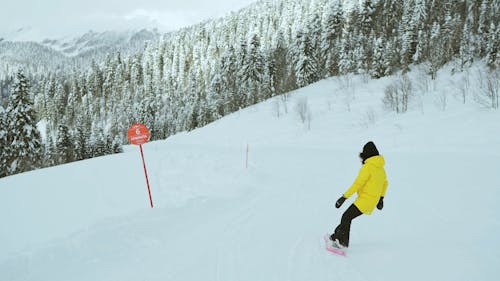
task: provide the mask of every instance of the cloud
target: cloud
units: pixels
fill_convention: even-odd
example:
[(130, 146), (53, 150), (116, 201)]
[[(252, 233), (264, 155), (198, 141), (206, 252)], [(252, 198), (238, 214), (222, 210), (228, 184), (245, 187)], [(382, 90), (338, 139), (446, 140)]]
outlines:
[(169, 31), (176, 30), (194, 23), (202, 21), (208, 18), (218, 16), (214, 13), (210, 14), (195, 10), (173, 11), (162, 11), (141, 9), (137, 9), (123, 16), (123, 20), (130, 22), (150, 24), (156, 25), (161, 30)]
[(0, 10), (0, 37), (15, 33), (20, 27), (30, 27), (32, 32), (28, 37), (40, 37), (32, 39), (39, 40), (46, 38), (55, 38), (65, 36), (75, 36), (90, 30), (98, 31), (149, 28), (156, 28), (160, 31), (165, 32), (174, 30), (197, 23), (210, 18), (215, 18), (244, 7), (256, 0), (213, 0), (209, 1), (197, 0), (143, 0), (139, 1), (133, 0), (75, 0), (71, 1), (49, 0), (16, 0), (5, 3)]

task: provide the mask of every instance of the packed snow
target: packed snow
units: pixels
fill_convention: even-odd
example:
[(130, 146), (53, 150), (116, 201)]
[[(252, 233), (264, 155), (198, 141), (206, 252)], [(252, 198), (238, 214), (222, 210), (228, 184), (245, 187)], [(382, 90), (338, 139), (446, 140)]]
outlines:
[[(395, 77), (371, 80), (358, 76), (330, 78), (290, 93), (286, 99), (278, 97), (236, 112), (202, 128), (143, 145), (153, 200), (155, 207), (150, 208), (144, 172), (138, 146), (127, 146), (124, 153), (30, 172), (0, 179), (0, 280), (183, 280), (318, 280), (496, 280), (500, 274), (500, 217), (496, 214), (500, 201), (500, 111), (480, 107), (474, 100), (474, 90), (480, 86), (471, 78), (470, 90), (465, 105), (456, 87), (464, 78), (464, 72), (451, 75), (450, 67), (442, 70), (425, 92), (414, 82), (415, 94), (408, 113), (398, 114), (385, 110), (382, 101), (384, 89)], [(337, 210), (333, 204), (351, 184), (360, 168), (358, 154), (364, 144), (371, 139), (385, 158), (389, 185), (383, 210), (354, 220), (347, 257), (337, 256), (324, 250), (323, 234), (333, 231), (343, 212), (352, 202), (353, 197)], [(305, 110), (304, 123), (298, 115), (299, 104)], [(418, 68), (409, 74), (417, 80)]]

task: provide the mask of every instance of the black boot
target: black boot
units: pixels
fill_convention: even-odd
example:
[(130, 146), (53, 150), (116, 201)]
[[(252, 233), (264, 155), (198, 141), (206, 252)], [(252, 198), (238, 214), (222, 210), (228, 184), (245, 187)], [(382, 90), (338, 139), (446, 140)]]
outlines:
[(331, 234), (329, 238), (331, 241), (335, 241), (335, 239), (337, 239), (335, 235), (335, 233), (334, 233), (332, 234)]

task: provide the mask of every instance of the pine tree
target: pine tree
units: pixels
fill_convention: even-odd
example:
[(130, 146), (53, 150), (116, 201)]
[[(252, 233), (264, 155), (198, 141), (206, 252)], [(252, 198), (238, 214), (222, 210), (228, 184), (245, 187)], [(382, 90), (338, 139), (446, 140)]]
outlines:
[(478, 30), (478, 37), (479, 41), (478, 43), (479, 51), (479, 55), (482, 57), (486, 55), (486, 50), (488, 38), (488, 33), (490, 26), (490, 18), (489, 16), (491, 4), (491, 0), (483, 0), (481, 3), (479, 15)]
[[(306, 26), (305, 32), (309, 41), (310, 47), (311, 61), (315, 64), (314, 69), (315, 67), (318, 72), (324, 68), (324, 63), (322, 58), (321, 45), (321, 35), (323, 31), (322, 28), (321, 19), (318, 13), (313, 10), (308, 17), (307, 28)], [(318, 76), (314, 80), (317, 80), (324, 75), (319, 73), (318, 73), (314, 76)]]
[(314, 57), (311, 42), (309, 36), (306, 32), (298, 31), (296, 39), (296, 44), (294, 52), (295, 60), (294, 62), (296, 79), (297, 79), (297, 84), (300, 88), (308, 85), (311, 83), (316, 82), (319, 78), (317, 66), (317, 62)]
[(339, 70), (339, 74), (344, 75), (351, 72), (353, 69), (353, 64), (352, 53), (353, 51), (350, 42), (350, 37), (347, 30), (345, 28), (343, 31), (343, 35), (340, 44)]
[(418, 64), (424, 61), (428, 56), (426, 53), (427, 51), (427, 43), (426, 36), (424, 32), (425, 31), (419, 30), (421, 31), (418, 31), (417, 39), (417, 43), (416, 47), (415, 52), (412, 57), (412, 61), (417, 64)]
[(416, 40), (415, 45), (416, 43), (415, 51), (412, 57), (412, 61), (416, 63), (420, 63), (424, 61), (424, 60), (428, 58), (428, 37), (425, 24), (427, 20), (426, 0), (415, 0), (414, 14), (412, 18), (412, 24), (415, 28), (416, 34)]
[(77, 78), (80, 76), (76, 76), (71, 82), (71, 86), (70, 91), (68, 95), (67, 106), (65, 120), (67, 121), (67, 125), (72, 126), (73, 126), (76, 120), (77, 113), (78, 115), (80, 111), (79, 105), (81, 102), (82, 93), (81, 92), (80, 82)]
[(8, 175), (7, 170), (8, 168), (6, 159), (9, 152), (8, 153), (9, 146), (7, 141), (6, 118), (6, 114), (4, 109), (2, 105), (0, 103), (0, 177), (4, 177)]
[(387, 41), (385, 45), (382, 57), (382, 69), (384, 69), (383, 76), (388, 76), (392, 74), (394, 69), (396, 68), (399, 62), (399, 55), (395, 48), (394, 49), (395, 44), (391, 41)]
[(123, 151), (122, 143), (119, 137), (117, 136), (116, 135), (112, 142), (111, 149), (110, 153), (122, 153)]
[(196, 128), (204, 126), (212, 121), (213, 121), (210, 110), (211, 110), (208, 105), (206, 92), (207, 92), (205, 85), (205, 80), (201, 71), (201, 67), (197, 66), (197, 75), (199, 83), (196, 84), (196, 97), (198, 104), (198, 115), (197, 122), (198, 124)]
[(58, 128), (56, 144), (57, 158), (57, 162), (60, 164), (68, 163), (74, 161), (74, 144), (68, 129), (66, 125), (61, 124)]
[(361, 10), (359, 14), (359, 22), (358, 22), (360, 29), (361, 34), (367, 37), (370, 35), (373, 29), (373, 22), (374, 10), (373, 5), (371, 0), (365, 0), (362, 5)]
[(44, 110), (42, 115), (46, 119), (48, 128), (50, 132), (54, 127), (56, 120), (56, 111), (54, 108), (54, 103), (56, 92), (56, 83), (55, 76), (49, 73), (48, 81), (43, 90), (43, 108)]
[(239, 47), (236, 51), (236, 59), (238, 67), (236, 81), (236, 85), (240, 86), (235, 88), (236, 99), (237, 106), (236, 110), (246, 106), (246, 99), (248, 91), (244, 84), (248, 79), (245, 75), (246, 75), (245, 71), (245, 67), (242, 67), (247, 63), (248, 47), (247, 42), (245, 37), (241, 37)]
[(277, 71), (275, 58), (269, 53), (268, 53), (265, 60), (265, 70), (262, 89), (263, 97), (263, 99), (274, 97), (277, 93), (276, 89), (278, 85), (277, 80)]
[(84, 116), (80, 115), (76, 124), (76, 127), (73, 134), (74, 148), (74, 157), (76, 161), (85, 159), (90, 158), (88, 151), (89, 134), (87, 133), (87, 129), (84, 128), (81, 123), (83, 117)]
[(458, 28), (460, 24), (457, 17), (453, 12), (450, 5), (446, 5), (445, 7), (444, 22), (442, 26), (442, 38), (444, 50), (443, 51), (444, 59), (443, 57), (444, 62), (450, 61), (457, 52), (458, 54), (459, 48), (458, 44), (459, 42), (457, 36), (455, 35), (456, 31), (461, 29)]
[(15, 84), (6, 110), (7, 120), (6, 126), (8, 130), (7, 142), (10, 146), (6, 159), (9, 173), (14, 174), (32, 170), (40, 167), (42, 154), (41, 136), (36, 126), (35, 112), (33, 108), (33, 103), (30, 97), (30, 89), (29, 82), (21, 71), (16, 74), (17, 80)]
[(471, 30), (470, 29), (469, 23), (465, 22), (462, 33), (461, 44), (460, 42), (459, 58), (461, 62), (461, 69), (463, 70), (464, 67), (469, 65), (473, 63), (474, 59), (474, 35), (473, 35)]
[(406, 1), (393, 0), (380, 1), (383, 2), (383, 6), (381, 9), (380, 21), (373, 23), (382, 27), (376, 28), (381, 30), (380, 33), (385, 35), (388, 38), (392, 38), (396, 34), (398, 30), (398, 26), (402, 19), (403, 11), (403, 6)]
[(44, 142), (43, 147), (43, 156), (44, 154), (43, 161), (43, 167), (50, 167), (58, 164), (57, 161), (57, 154), (53, 139), (52, 134), (48, 134)]
[(415, 28), (413, 19), (414, 5), (413, 1), (405, 1), (402, 22), (400, 26), (401, 42), (401, 48), (400, 52), (401, 60), (401, 65), (404, 71), (408, 71), (414, 53), (416, 33), (415, 35)]
[(158, 49), (155, 53), (154, 56), (154, 66), (155, 64), (154, 71), (154, 75), (153, 75), (155, 91), (157, 93), (162, 93), (163, 88), (162, 85), (163, 80), (164, 76), (165, 58), (166, 48), (167, 48), (166, 44), (166, 40), (164, 36), (160, 40)]
[(242, 66), (243, 72), (243, 81), (247, 86), (247, 99), (248, 105), (257, 103), (261, 98), (260, 88), (259, 86), (262, 82), (264, 70), (263, 60), (263, 56), (260, 50), (260, 41), (256, 33), (251, 38), (250, 43), (248, 47), (247, 57)]
[(383, 42), (381, 38), (377, 38), (375, 41), (374, 46), (372, 58), (372, 64), (370, 68), (370, 76), (373, 78), (379, 78), (385, 76), (385, 69), (383, 56), (384, 54), (384, 46)]
[(331, 1), (326, 13), (325, 18), (325, 26), (323, 30), (322, 37), (322, 42), (320, 48), (322, 54), (321, 57), (325, 59), (324, 67), (323, 71), (324, 71), (323, 77), (326, 77), (338, 75), (339, 71), (338, 66), (339, 54), (338, 49), (339, 39), (342, 35), (343, 21), (343, 13), (341, 1)]
[(500, 29), (492, 22), (490, 25), (490, 29), (489, 29), (486, 48), (485, 53), (486, 51), (486, 63), (489, 68), (493, 70), (497, 68), (499, 63), (497, 53), (498, 49), (500, 45), (500, 39), (499, 37), (500, 33)]
[(223, 97), (223, 88), (221, 75), (217, 71), (213, 77), (211, 82), (207, 99), (208, 101), (208, 106), (212, 116), (213, 120), (216, 120), (225, 115), (225, 111)]
[(366, 48), (368, 45), (364, 42), (369, 41), (363, 34), (357, 34), (353, 37), (357, 40), (353, 53), (353, 62), (355, 66), (355, 69), (356, 73), (360, 74), (364, 74), (368, 72), (368, 66), (372, 60), (368, 57), (370, 57)]
[[(45, 93), (44, 89), (46, 84), (47, 84), (47, 78), (43, 76), (40, 78), (39, 87), (33, 92), (35, 92), (34, 103), (34, 109), (37, 113), (39, 119), (46, 119), (47, 113), (46, 115), (47, 111), (44, 107), (45, 101)], [(0, 106), (1, 104), (1, 80), (0, 82)]]
[(139, 91), (138, 87), (143, 83), (143, 71), (141, 62), (141, 58), (139, 56), (135, 56), (132, 60), (132, 64), (130, 68), (130, 90), (133, 97)]
[(279, 32), (276, 37), (274, 49), (272, 49), (272, 55), (276, 70), (275, 75), (275, 89), (277, 94), (279, 94), (290, 91), (295, 85), (290, 85), (289, 78), (290, 77), (289, 72), (289, 64), (287, 58), (288, 50), (286, 46), (284, 35), (282, 32)]
[(236, 92), (237, 67), (236, 54), (234, 49), (231, 45), (223, 51), (219, 61), (220, 84), (220, 94), (225, 101), (224, 112), (229, 113), (236, 111), (239, 107), (239, 101)]
[(435, 22), (432, 27), (429, 45), (430, 53), (429, 58), (430, 66), (429, 73), (432, 79), (436, 79), (437, 70), (443, 65), (444, 53), (443, 42), (441, 28), (439, 23)]
[(89, 140), (88, 152), (91, 156), (92, 157), (97, 157), (101, 156), (106, 155), (107, 148), (106, 147), (106, 138), (104, 134), (104, 132), (102, 128), (98, 128), (94, 130), (93, 130)]
[(194, 70), (192, 70), (189, 75), (188, 89), (183, 98), (184, 107), (184, 111), (185, 115), (181, 118), (183, 121), (182, 130), (190, 131), (198, 127), (199, 116), (200, 108), (199, 94), (197, 88), (198, 78)]
[(65, 116), (65, 114), (67, 106), (67, 94), (64, 88), (64, 87), (63, 83), (59, 82), (56, 86), (56, 90), (53, 103), (53, 107), (50, 111), (54, 114), (53, 117), (53, 124), (56, 125), (56, 124), (61, 122), (63, 117)]

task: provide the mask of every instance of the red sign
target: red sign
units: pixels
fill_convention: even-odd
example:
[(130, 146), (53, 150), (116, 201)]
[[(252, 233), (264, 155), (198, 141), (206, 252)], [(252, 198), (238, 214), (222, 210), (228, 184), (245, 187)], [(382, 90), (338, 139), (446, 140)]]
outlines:
[(143, 124), (135, 123), (129, 128), (128, 133), (128, 138), (130, 142), (131, 143), (135, 145), (141, 145), (147, 142), (149, 142), (148, 141), (150, 137), (150, 133), (147, 127)]
[(143, 124), (135, 123), (129, 128), (128, 133), (128, 138), (130, 142), (131, 143), (135, 145), (139, 145), (140, 149), (141, 156), (146, 179), (151, 208), (153, 208), (153, 203), (149, 182), (146, 166), (144, 158), (144, 154), (142, 148), (142, 144), (146, 143), (149, 139), (150, 137), (150, 133), (147, 127)]

